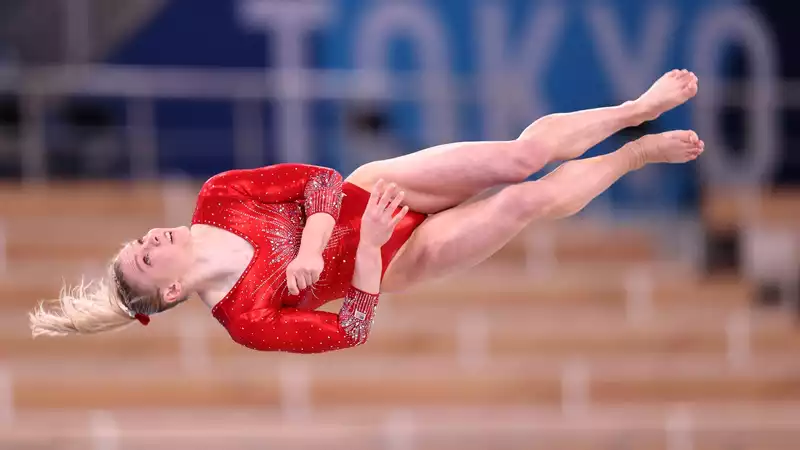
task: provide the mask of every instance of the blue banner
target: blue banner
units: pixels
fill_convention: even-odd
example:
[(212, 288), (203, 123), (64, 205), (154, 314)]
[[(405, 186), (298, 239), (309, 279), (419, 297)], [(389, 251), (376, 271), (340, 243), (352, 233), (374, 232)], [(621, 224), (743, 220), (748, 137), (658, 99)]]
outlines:
[[(301, 128), (292, 131), (305, 139), (292, 139), (279, 125), (286, 110), (280, 103), (264, 102), (265, 156), (266, 164), (304, 154), (311, 162), (334, 166), (345, 172), (367, 160), (397, 155), (440, 143), (464, 140), (513, 139), (530, 123), (542, 115), (611, 105), (635, 98), (663, 73), (675, 67), (698, 70), (699, 61), (706, 67), (705, 76), (724, 77), (731, 46), (744, 33), (729, 33), (748, 13), (736, 15), (741, 2), (734, 0), (621, 0), (595, 1), (573, 0), (548, 1), (514, 0), (334, 0), (316, 1), (242, 0), (223, 2), (212, 0), (173, 0), (165, 10), (109, 59), (112, 63), (129, 64), (269, 68), (319, 68), (351, 70), (383, 70), (391, 75), (422, 74), (417, 95), (407, 96), (399, 83), (384, 85), (396, 100), (379, 103), (337, 99), (318, 99), (304, 102)], [(620, 205), (630, 208), (653, 206), (676, 210), (693, 204), (697, 166), (693, 164), (653, 167), (622, 180), (609, 195)], [(684, 105), (644, 129), (618, 135), (591, 150), (588, 155), (608, 152), (640, 133), (692, 128), (697, 124), (696, 109)], [(366, 106), (385, 114), (391, 125), (373, 140), (354, 137), (349, 117)], [(170, 115), (191, 115), (194, 107), (161, 100), (156, 120), (167, 130)], [(214, 124), (220, 153), (232, 154), (233, 143), (222, 145), (232, 122), (228, 116)], [(232, 158), (209, 157), (208, 173), (224, 169), (218, 163)], [(453, 94), (448, 101), (433, 101), (429, 92)], [(210, 103), (199, 109), (208, 117), (217, 117), (208, 109), (227, 107)], [(180, 168), (180, 158), (163, 157), (170, 169)], [(166, 144), (162, 151), (183, 154), (177, 146)], [(193, 160), (193, 172), (203, 161)]]

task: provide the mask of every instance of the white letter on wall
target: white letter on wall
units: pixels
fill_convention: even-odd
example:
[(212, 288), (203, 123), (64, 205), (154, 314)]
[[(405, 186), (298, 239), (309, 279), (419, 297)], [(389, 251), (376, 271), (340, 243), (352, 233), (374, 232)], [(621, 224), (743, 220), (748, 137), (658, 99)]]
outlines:
[(537, 89), (541, 84), (541, 76), (554, 47), (556, 35), (564, 23), (564, 6), (559, 3), (548, 2), (535, 13), (535, 18), (529, 22), (518, 40), (520, 44), (515, 54), (510, 54), (507, 43), (508, 21), (500, 5), (494, 3), (478, 8), (476, 20), (479, 39), (479, 67), (484, 110), (484, 128), (486, 139), (493, 140), (516, 138), (524, 127), (549, 111), (546, 102)]
[[(450, 60), (451, 54), (439, 25), (432, 14), (422, 2), (379, 2), (366, 15), (357, 34), (356, 51), (356, 67), (371, 72), (381, 72), (386, 62), (386, 52), (391, 40), (399, 35), (404, 35), (416, 41), (415, 48), (421, 64), (423, 77), (420, 88), (424, 96), (425, 137), (429, 146), (452, 141), (455, 137), (455, 117), (449, 80)], [(383, 87), (391, 90), (391, 82)]]
[[(711, 184), (743, 184), (755, 185), (767, 181), (774, 171), (780, 146), (780, 130), (776, 120), (777, 82), (777, 54), (768, 26), (748, 7), (732, 7), (724, 9), (712, 9), (698, 22), (694, 43), (694, 68), (700, 80), (700, 92), (694, 103), (697, 131), (707, 144), (707, 150), (699, 160), (700, 166)], [(718, 76), (717, 66), (723, 51), (733, 42), (741, 44), (750, 63), (747, 72), (753, 75), (744, 109), (749, 111), (747, 151), (749, 155), (743, 163), (737, 163), (724, 149), (724, 139), (716, 120), (723, 105), (720, 97), (724, 88), (724, 80)]]
[(660, 4), (650, 9), (643, 28), (644, 36), (633, 41), (640, 41), (639, 45), (626, 45), (622, 36), (622, 27), (617, 20), (610, 6), (604, 4), (590, 6), (587, 11), (587, 18), (601, 57), (601, 62), (609, 73), (615, 93), (621, 101), (634, 100), (640, 95), (661, 75), (660, 70), (675, 24), (674, 13), (670, 8)]
[(274, 32), (273, 46), (281, 73), (279, 80), (279, 114), (281, 125), (279, 140), (280, 157), (282, 162), (310, 162), (311, 157), (308, 137), (311, 133), (304, 110), (304, 100), (308, 94), (308, 90), (302, 77), (298, 76), (297, 70), (303, 68), (303, 39), (311, 31), (328, 22), (333, 12), (330, 2), (321, 1), (243, 0), (240, 6), (240, 16), (243, 23), (252, 27)]

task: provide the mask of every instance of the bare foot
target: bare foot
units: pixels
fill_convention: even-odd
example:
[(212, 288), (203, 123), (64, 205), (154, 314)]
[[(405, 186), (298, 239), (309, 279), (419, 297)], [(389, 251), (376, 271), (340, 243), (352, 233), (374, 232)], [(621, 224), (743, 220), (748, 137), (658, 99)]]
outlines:
[(695, 96), (698, 91), (698, 78), (694, 73), (685, 69), (683, 70), (673, 70), (665, 74), (654, 83), (648, 91), (643, 94), (634, 102), (641, 111), (641, 117), (644, 121), (655, 120), (664, 113), (683, 104)]
[(628, 146), (635, 156), (635, 161), (634, 165), (637, 170), (647, 164), (656, 163), (684, 163), (695, 160), (704, 150), (704, 143), (694, 131), (680, 131), (673, 131), (657, 134), (644, 136), (637, 140), (628, 144)]

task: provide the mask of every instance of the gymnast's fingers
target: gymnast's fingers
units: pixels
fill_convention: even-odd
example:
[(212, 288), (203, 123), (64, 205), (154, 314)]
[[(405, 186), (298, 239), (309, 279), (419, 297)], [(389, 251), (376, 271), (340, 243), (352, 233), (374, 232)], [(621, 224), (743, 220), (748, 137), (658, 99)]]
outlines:
[(373, 187), (368, 204), (369, 205), (376, 205), (380, 198), (380, 196), (384, 189), (384, 180), (380, 179)]
[(294, 275), (290, 273), (287, 273), (287, 284), (288, 290), (291, 295), (295, 295), (299, 294), (299, 289), (298, 289), (296, 280)]
[(398, 214), (394, 216), (389, 225), (393, 228), (403, 219), (409, 210), (409, 208), (406, 204), (401, 210)]
[(383, 193), (378, 203), (378, 210), (382, 212), (385, 209), (393, 195), (396, 188), (396, 183), (391, 183), (387, 189)]
[(305, 278), (307, 287), (310, 288), (315, 282), (313, 274), (310, 272), (306, 274)]
[(405, 195), (404, 191), (400, 191), (385, 211), (384, 214), (386, 214), (387, 218), (391, 218), (393, 213), (398, 209)]
[(296, 276), (297, 288), (298, 286), (299, 290), (303, 290), (307, 288), (308, 286), (306, 279), (305, 274), (299, 272)]

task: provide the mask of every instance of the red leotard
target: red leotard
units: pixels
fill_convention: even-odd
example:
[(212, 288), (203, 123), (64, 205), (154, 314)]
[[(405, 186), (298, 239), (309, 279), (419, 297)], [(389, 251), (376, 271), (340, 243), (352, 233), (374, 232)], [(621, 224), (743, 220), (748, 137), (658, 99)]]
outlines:
[[(299, 353), (317, 353), (357, 346), (364, 342), (371, 326), (378, 297), (358, 290), (351, 285), (357, 247), (359, 242), (361, 218), (370, 194), (361, 188), (343, 181), (341, 175), (332, 169), (302, 164), (281, 164), (257, 169), (227, 171), (211, 178), (202, 186), (191, 224), (205, 224), (229, 231), (248, 241), (254, 248), (253, 258), (233, 288), (212, 310), (212, 314), (227, 330), (234, 341), (249, 348), (265, 351), (283, 351)], [(285, 273), (288, 265), (297, 255), (306, 218), (317, 213), (328, 213), (337, 220), (329, 242), (323, 253), (325, 266), (318, 282), (294, 297), (288, 293)], [(396, 228), (390, 239), (382, 248), (382, 275), (397, 252), (427, 216), (410, 210)], [(339, 314), (315, 310), (325, 303), (340, 298), (346, 298)]]

